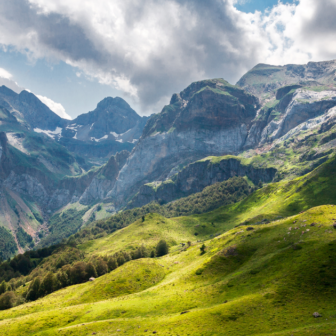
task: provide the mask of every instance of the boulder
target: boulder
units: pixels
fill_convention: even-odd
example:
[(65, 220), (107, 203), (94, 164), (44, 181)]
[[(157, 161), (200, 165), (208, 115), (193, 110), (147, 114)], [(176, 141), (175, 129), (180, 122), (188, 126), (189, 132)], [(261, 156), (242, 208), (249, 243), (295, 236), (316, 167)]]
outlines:
[(322, 315), (317, 312), (314, 312), (313, 315), (315, 318), (322, 317)]

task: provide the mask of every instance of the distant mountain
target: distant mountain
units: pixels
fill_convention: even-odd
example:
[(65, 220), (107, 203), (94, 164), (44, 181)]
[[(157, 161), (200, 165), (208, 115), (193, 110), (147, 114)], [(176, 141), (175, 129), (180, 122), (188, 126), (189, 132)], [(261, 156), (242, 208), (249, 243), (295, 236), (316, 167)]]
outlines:
[(68, 122), (67, 126), (63, 128), (61, 135), (57, 137), (58, 141), (65, 146), (71, 151), (87, 157), (104, 157), (113, 155), (117, 152), (124, 150), (131, 150), (140, 137), (143, 129), (149, 117), (141, 117), (130, 107), (128, 103), (121, 98), (117, 97), (116, 98), (108, 97), (98, 103), (96, 110), (80, 115), (75, 119)]

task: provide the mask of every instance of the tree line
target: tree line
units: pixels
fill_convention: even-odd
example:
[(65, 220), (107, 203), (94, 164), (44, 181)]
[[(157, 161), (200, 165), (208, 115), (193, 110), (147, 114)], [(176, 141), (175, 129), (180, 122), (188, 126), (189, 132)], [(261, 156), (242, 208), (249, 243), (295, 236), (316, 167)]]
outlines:
[[(93, 256), (88, 261), (80, 260), (74, 262), (70, 264), (64, 264), (64, 257), (58, 258), (55, 264), (58, 269), (56, 272), (48, 271), (42, 275), (38, 274), (32, 278), (27, 289), (21, 297), (14, 292), (18, 287), (22, 286), (26, 287), (25, 279), (21, 276), (14, 282), (8, 283), (4, 279), (0, 285), (0, 310), (7, 309), (27, 301), (32, 301), (65, 287), (86, 282), (92, 277), (97, 278), (115, 269), (132, 260), (149, 257), (153, 258), (162, 256), (168, 254), (169, 250), (168, 244), (165, 240), (161, 240), (154, 249), (150, 250), (143, 245), (130, 252), (120, 251), (110, 256)], [(22, 254), (21, 257), (17, 256), (16, 261), (26, 257)], [(37, 251), (29, 251), (32, 253)]]

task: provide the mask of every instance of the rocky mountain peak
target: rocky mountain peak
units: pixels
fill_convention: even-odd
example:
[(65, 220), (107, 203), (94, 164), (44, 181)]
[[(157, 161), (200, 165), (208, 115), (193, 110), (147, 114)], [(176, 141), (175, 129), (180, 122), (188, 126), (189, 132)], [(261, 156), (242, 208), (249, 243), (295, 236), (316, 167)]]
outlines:
[(118, 107), (122, 109), (129, 110), (129, 109), (133, 111), (128, 103), (123, 99), (119, 97), (114, 97), (116, 98), (111, 97), (107, 97), (105, 98), (97, 104), (97, 109), (102, 110), (112, 108), (114, 107)]

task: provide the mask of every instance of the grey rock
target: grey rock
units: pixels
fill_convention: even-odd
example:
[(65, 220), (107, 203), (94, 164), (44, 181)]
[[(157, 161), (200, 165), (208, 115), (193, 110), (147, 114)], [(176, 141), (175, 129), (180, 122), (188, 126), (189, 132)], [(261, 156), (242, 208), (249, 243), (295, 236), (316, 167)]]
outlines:
[(11, 172), (7, 179), (4, 181), (3, 186), (20, 194), (28, 195), (42, 205), (46, 205), (48, 201), (48, 194), (44, 187), (36, 178), (29, 175), (25, 174), (18, 175), (12, 171)]
[(271, 142), (281, 137), (294, 128), (310, 119), (313, 119), (323, 114), (327, 111), (336, 106), (336, 91), (329, 91), (317, 92), (298, 89), (294, 95), (293, 99), (290, 103), (283, 116), (279, 121), (271, 121), (263, 131), (261, 135), (261, 143), (265, 143), (266, 141)]

